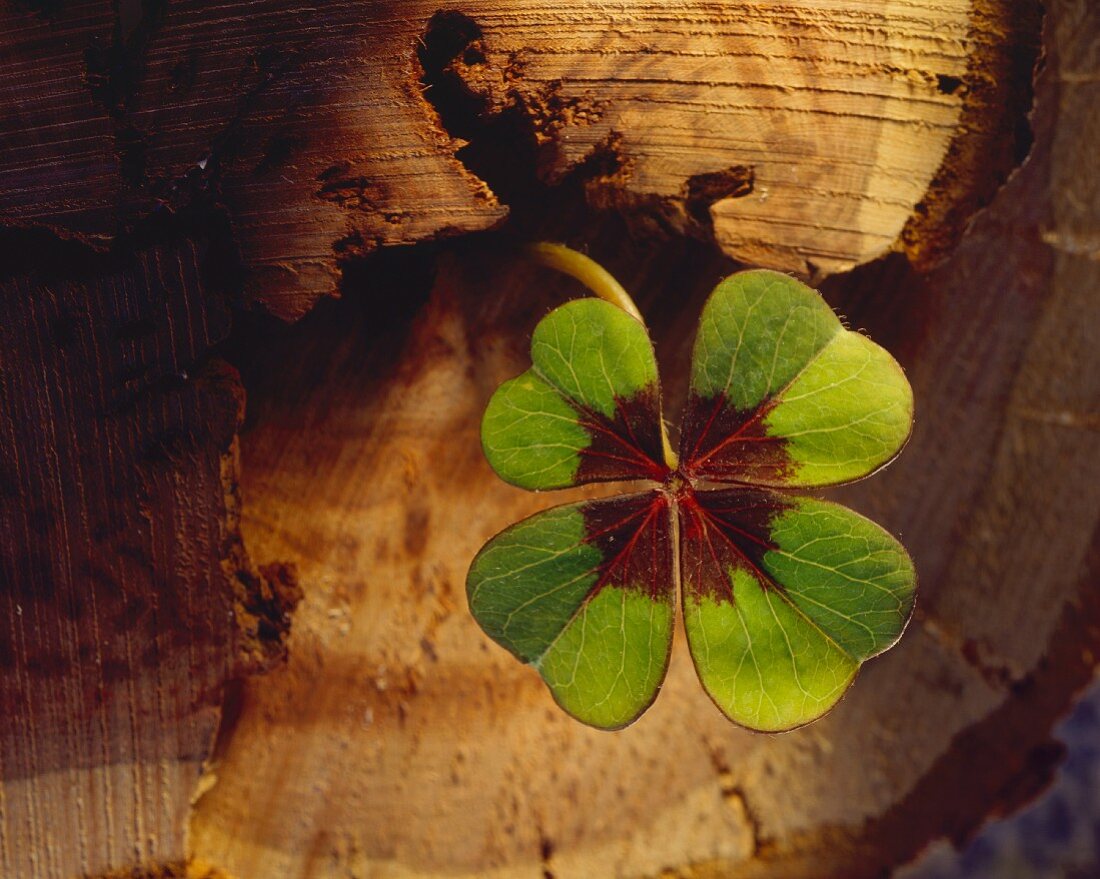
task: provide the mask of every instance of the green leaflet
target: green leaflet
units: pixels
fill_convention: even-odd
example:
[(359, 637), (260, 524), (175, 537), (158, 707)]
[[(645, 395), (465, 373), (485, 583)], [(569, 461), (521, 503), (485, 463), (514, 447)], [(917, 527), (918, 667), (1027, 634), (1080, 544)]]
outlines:
[(789, 276), (775, 272), (758, 270), (734, 274), (718, 284), (704, 305), (693, 353), (690, 390), (706, 400), (723, 394), (731, 407), (740, 411), (754, 410), (771, 394), (788, 384), (843, 328), (835, 314), (817, 293)]
[(695, 478), (765, 485), (809, 487), (842, 484), (865, 476), (895, 457), (910, 433), (913, 407), (911, 388), (891, 355), (862, 335), (846, 330), (817, 292), (786, 276), (764, 270), (737, 274), (719, 284), (705, 306), (693, 353), (692, 384), (681, 439), (681, 460), (684, 471)]
[(570, 714), (593, 726), (604, 729), (618, 729), (634, 721), (654, 700), (667, 670), (674, 614), (670, 590), (668, 602), (659, 602), (626, 588), (610, 587), (600, 591), (544, 657), (538, 667), (559, 704)]
[(471, 612), (487, 634), (523, 661), (538, 669), (560, 705), (583, 722), (602, 728), (617, 728), (632, 722), (654, 700), (667, 666), (673, 619), (673, 576), (669, 508), (663, 494), (652, 492), (560, 506), (527, 518), (493, 538), (476, 556), (466, 581)]
[(693, 660), (701, 682), (717, 706), (734, 722), (756, 730), (773, 732), (791, 729), (816, 719), (833, 707), (853, 680), (859, 665), (793, 610), (776, 592), (764, 589), (746, 570), (738, 569), (731, 572), (732, 603), (705, 596), (685, 604), (685, 623)]
[(507, 481), (520, 487), (532, 489), (555, 488), (578, 484), (577, 474), (581, 464), (581, 453), (592, 444), (593, 437), (581, 424), (581, 416), (554, 387), (539, 377), (534, 370), (529, 370), (518, 377), (501, 385), (491, 400), (482, 422), (482, 441), (485, 454), (494, 470)]
[(849, 685), (861, 663), (895, 644), (911, 614), (916, 572), (904, 548), (878, 525), (839, 505), (808, 498), (793, 498), (755, 489), (698, 492), (685, 501), (681, 543), (683, 607), (691, 652), (702, 683), (720, 708), (734, 721), (757, 729), (773, 731), (792, 728), (815, 719), (832, 707)]
[(492, 467), (502, 478), (516, 486), (535, 490), (566, 487), (587, 482), (647, 478), (662, 479), (666, 469), (662, 463), (659, 390), (655, 357), (645, 327), (620, 309), (599, 299), (574, 300), (554, 310), (538, 324), (531, 341), (533, 368), (502, 385), (491, 398), (482, 422), (482, 445)]
[(617, 307), (598, 299), (582, 299), (569, 302), (555, 310), (538, 324), (532, 337), (531, 350), (534, 367), (546, 380), (571, 400), (608, 418), (614, 418), (618, 401), (633, 397), (643, 390), (655, 388), (658, 380), (656, 364), (652, 346), (644, 326)]
[(840, 505), (811, 498), (788, 498), (789, 507), (771, 522), (770, 539), (776, 545), (763, 556), (763, 567), (798, 609), (855, 660), (864, 661), (894, 646), (911, 614), (915, 595), (916, 575), (913, 563), (902, 545), (879, 525)]
[[(487, 458), (503, 479), (537, 490), (600, 480), (649, 480), (657, 484), (648, 492), (556, 507), (518, 523), (490, 540), (472, 563), (467, 582), (470, 610), (487, 634), (541, 674), (560, 706), (585, 723), (612, 730), (635, 720), (654, 699), (666, 672), (678, 583), (691, 655), (705, 689), (729, 719), (755, 730), (787, 730), (820, 717), (841, 699), (863, 663), (896, 643), (912, 612), (916, 579), (913, 564), (901, 544), (876, 524), (837, 504), (775, 492), (769, 487), (824, 486), (861, 478), (895, 457), (911, 430), (913, 400), (906, 378), (889, 354), (865, 337), (846, 330), (819, 294), (791, 278), (767, 270), (736, 274), (719, 284), (704, 308), (694, 350), (690, 391), (682, 428), (678, 470), (662, 453), (659, 391), (653, 350), (640, 323), (606, 302), (580, 299), (550, 313), (533, 333), (531, 369), (497, 389), (484, 416), (482, 435)], [(727, 488), (703, 488), (699, 483), (727, 483)]]

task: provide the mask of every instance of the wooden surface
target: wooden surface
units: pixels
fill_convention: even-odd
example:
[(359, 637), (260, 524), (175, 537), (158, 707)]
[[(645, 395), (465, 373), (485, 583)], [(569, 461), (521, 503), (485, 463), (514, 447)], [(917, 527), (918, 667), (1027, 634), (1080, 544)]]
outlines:
[[(1100, 173), (1096, 156), (1100, 21), (1087, 0), (1051, 3), (1032, 159), (975, 219), (1017, 156), (1037, 27), (1033, 4), (799, 3), (731, 12), (720, 4), (530, 4), (518, 1), (428, 21), (441, 4), (329, 5), (322, 24), (290, 3), (153, 4), (133, 20), (99, 4), (0, 4), (3, 112), (0, 141), (0, 222), (49, 232), (0, 231), (0, 604), (9, 622), (0, 639), (0, 874), (50, 879), (96, 876), (341, 877), (874, 876), (942, 833), (957, 836), (1041, 786), (1057, 757), (1049, 729), (1090, 676), (1100, 641), (1098, 415), (1095, 292), (1100, 286)], [(585, 244), (635, 291), (653, 327), (673, 413), (683, 398), (689, 347), (703, 296), (734, 265), (717, 251), (824, 275), (891, 247), (904, 251), (827, 281), (829, 300), (901, 359), (918, 393), (918, 429), (900, 462), (842, 496), (901, 535), (914, 554), (923, 583), (917, 617), (899, 648), (867, 667), (853, 692), (825, 722), (776, 738), (731, 728), (704, 697), (680, 644), (655, 709), (622, 734), (595, 733), (560, 714), (537, 679), (484, 639), (464, 608), (464, 571), (477, 546), (503, 525), (567, 496), (529, 495), (499, 483), (480, 457), (476, 422), (495, 384), (524, 367), (528, 333), (541, 314), (578, 290), (506, 258), (509, 230)], [(296, 325), (237, 311), (231, 337), (229, 304), (241, 291)], [(241, 685), (226, 682), (285, 650), (289, 663)], [(285, 641), (296, 572), (305, 596)], [(341, 278), (345, 299), (313, 304)], [(211, 771), (198, 778), (221, 718)], [(972, 223), (947, 263), (929, 270)], [(244, 395), (246, 431), (235, 440)]]
[(226, 680), (279, 655), (282, 617), (262, 604), (279, 572), (266, 580), (250, 565), (236, 529), (237, 440), (243, 395), (234, 369), (210, 359), (210, 348), (228, 334), (230, 315), (222, 295), (203, 286), (206, 245), (156, 246), (125, 258), (96, 257), (79, 248), (54, 244), (37, 253), (34, 239), (4, 237), (5, 253), (21, 251), (42, 266), (0, 284), (0, 564), (0, 767), (0, 875), (7, 877), (71, 877), (118, 866), (182, 858), (189, 805), (216, 730)]
[(1, 6), (4, 126), (0, 126), (0, 220), (99, 241), (205, 193), (226, 206), (248, 272), (248, 293), (278, 315), (295, 319), (336, 286), (340, 261), (379, 248), (494, 227), (506, 217), (510, 194), (493, 162), (478, 163), (478, 141), (503, 140), (508, 161), (549, 182), (574, 172), (587, 178), (591, 203), (643, 215), (645, 222), (712, 239), (734, 259), (819, 277), (865, 262), (898, 245), (932, 262), (951, 244), (974, 207), (993, 193), (988, 183), (1012, 165), (1014, 108), (1025, 98), (1036, 30), (1034, 5), (998, 0), (802, 0), (787, 4), (662, 3), (634, 0), (611, 5), (582, 0), (548, 5), (541, 0), (332, 3), (308, 12), (289, 0), (234, 0), (212, 5), (194, 0), (152, 5), (116, 21), (109, 0), (32, 6), (6, 0)]
[[(961, 837), (990, 811), (1018, 804), (1044, 782), (1057, 756), (1049, 729), (1090, 676), (1100, 640), (1100, 604), (1095, 599), (1100, 489), (1095, 321), (1100, 200), (1069, 181), (1098, 166), (1093, 145), (1097, 15), (1080, 2), (1054, 5), (1032, 157), (940, 270), (921, 276), (896, 256), (828, 284), (832, 304), (900, 356), (919, 400), (916, 433), (907, 451), (887, 472), (838, 494), (903, 537), (915, 557), (922, 582), (917, 617), (898, 648), (870, 664), (840, 708), (820, 723), (780, 737), (756, 736), (728, 725), (706, 700), (680, 643), (656, 705), (633, 727), (614, 735), (583, 728), (557, 711), (537, 676), (486, 641), (464, 610), (465, 565), (483, 540), (514, 519), (572, 495), (530, 495), (494, 478), (478, 451), (477, 420), (492, 387), (525, 366), (527, 330), (574, 288), (522, 267), (504, 265), (486, 248), (457, 249), (442, 262), (427, 305), (406, 333), (400, 320), (379, 324), (365, 297), (322, 306), (273, 344), (245, 348), (252, 426), (243, 438), (246, 540), (258, 557), (291, 559), (298, 567), (306, 595), (290, 639), (289, 666), (244, 687), (241, 711), (216, 768), (217, 783), (197, 804), (192, 823), (192, 851), (240, 876), (688, 876), (876, 876), (942, 833)], [(628, 244), (616, 223), (585, 231), (595, 251), (641, 295), (672, 401), (681, 400), (694, 321), (707, 289), (731, 266), (700, 246)], [(418, 288), (408, 281), (383, 290), (383, 297)]]
[(0, 4), (0, 64), (5, 72), (0, 83), (0, 217), (7, 225), (46, 222), (67, 233), (105, 242), (116, 229), (110, 215), (121, 188), (119, 161), (115, 151), (111, 119), (95, 101), (86, 71), (86, 54), (90, 47), (109, 45), (115, 16), (109, 4), (95, 1), (62, 7), (52, 19), (34, 13), (27, 7), (7, 2)]

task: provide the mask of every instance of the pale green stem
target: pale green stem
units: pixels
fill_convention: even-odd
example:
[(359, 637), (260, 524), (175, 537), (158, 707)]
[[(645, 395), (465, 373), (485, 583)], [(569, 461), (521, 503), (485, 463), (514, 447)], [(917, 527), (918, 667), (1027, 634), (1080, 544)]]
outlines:
[[(571, 276), (583, 284), (595, 295), (619, 307), (644, 325), (644, 319), (631, 297), (618, 281), (605, 269), (589, 257), (562, 244), (539, 242), (527, 246), (526, 251), (537, 262)], [(678, 458), (670, 443), (666, 426), (662, 418), (660, 426), (664, 459), (667, 466), (674, 471), (678, 466)]]
[(545, 242), (528, 245), (527, 251), (534, 259), (544, 265), (569, 275), (582, 283), (597, 296), (616, 305), (639, 321), (644, 324), (644, 319), (629, 294), (615, 278), (601, 266), (589, 257), (564, 245)]
[(667, 466), (674, 471), (678, 468), (678, 457), (674, 449), (672, 448), (668, 434), (667, 427), (662, 418), (661, 425), (661, 434), (663, 455)]

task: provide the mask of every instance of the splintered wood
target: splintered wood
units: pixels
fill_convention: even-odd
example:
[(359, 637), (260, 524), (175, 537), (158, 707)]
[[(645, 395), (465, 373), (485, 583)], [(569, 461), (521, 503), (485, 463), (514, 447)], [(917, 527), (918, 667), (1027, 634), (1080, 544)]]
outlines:
[[(12, 121), (0, 134), (0, 219), (102, 240), (161, 205), (175, 206), (206, 189), (230, 211), (254, 296), (282, 317), (299, 317), (319, 297), (335, 290), (341, 256), (491, 227), (507, 216), (507, 205), (455, 155), (465, 141), (443, 123), (469, 130), (506, 108), (517, 108), (540, 143), (538, 174), (556, 180), (594, 155), (607, 155), (588, 183), (592, 204), (657, 213), (667, 227), (713, 237), (728, 255), (747, 263), (820, 276), (870, 260), (891, 247), (923, 199), (955, 136), (971, 135), (959, 126), (977, 48), (1007, 39), (996, 14), (985, 14), (969, 0), (804, 0), (783, 4), (663, 3), (629, 0), (620, 3), (465, 0), (333, 3), (309, 12), (289, 0), (180, 1), (150, 10), (129, 34), (113, 35), (109, 0), (98, 0), (42, 17), (17, 5), (3, 8), (4, 96)], [(425, 76), (423, 57), (431, 16), (451, 13), (473, 30), (477, 51), (459, 54), (449, 69), (467, 88), (463, 109), (438, 105), (442, 91)]]
[(891, 246), (935, 175), (959, 119), (962, 97), (941, 85), (964, 79), (972, 40), (971, 3), (877, 2), (812, 2), (787, 4), (628, 3), (602, 14), (576, 2), (519, 11), (519, 3), (480, 14), (490, 67), (503, 69), (509, 93), (540, 107), (551, 101), (566, 112), (549, 111), (556, 156), (552, 171), (556, 174), (610, 143), (622, 168), (608, 179), (591, 182), (604, 203), (629, 205), (660, 200), (675, 227), (689, 224), (685, 211), (694, 179), (730, 176), (729, 191), (716, 190), (702, 207), (724, 252), (740, 261), (814, 276), (839, 271), (878, 256)]

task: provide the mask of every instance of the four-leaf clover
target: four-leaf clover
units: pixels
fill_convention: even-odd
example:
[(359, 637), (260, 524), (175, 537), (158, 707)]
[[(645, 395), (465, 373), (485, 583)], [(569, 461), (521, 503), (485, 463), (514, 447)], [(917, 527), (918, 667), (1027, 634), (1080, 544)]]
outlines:
[(736, 274), (719, 283), (704, 307), (693, 352), (690, 389), (676, 456), (666, 446), (655, 355), (646, 329), (636, 318), (603, 299), (572, 300), (544, 317), (532, 334), (532, 368), (498, 388), (484, 414), (481, 439), (490, 465), (505, 481), (528, 490), (556, 489), (599, 481), (650, 481), (646, 491), (554, 507), (509, 527), (485, 544), (471, 565), (467, 585), (470, 610), (488, 636), (539, 671), (558, 703), (574, 717), (597, 728), (616, 729), (631, 723), (653, 702), (666, 674), (678, 594), (695, 669), (708, 695), (731, 720), (755, 730), (784, 731), (816, 719), (838, 703), (863, 662), (895, 644), (912, 612), (916, 572), (903, 546), (878, 525), (838, 504), (789, 492), (859, 480), (895, 458), (912, 425), (912, 391), (890, 354), (861, 334), (846, 330), (818, 293), (786, 275), (760, 270)]

